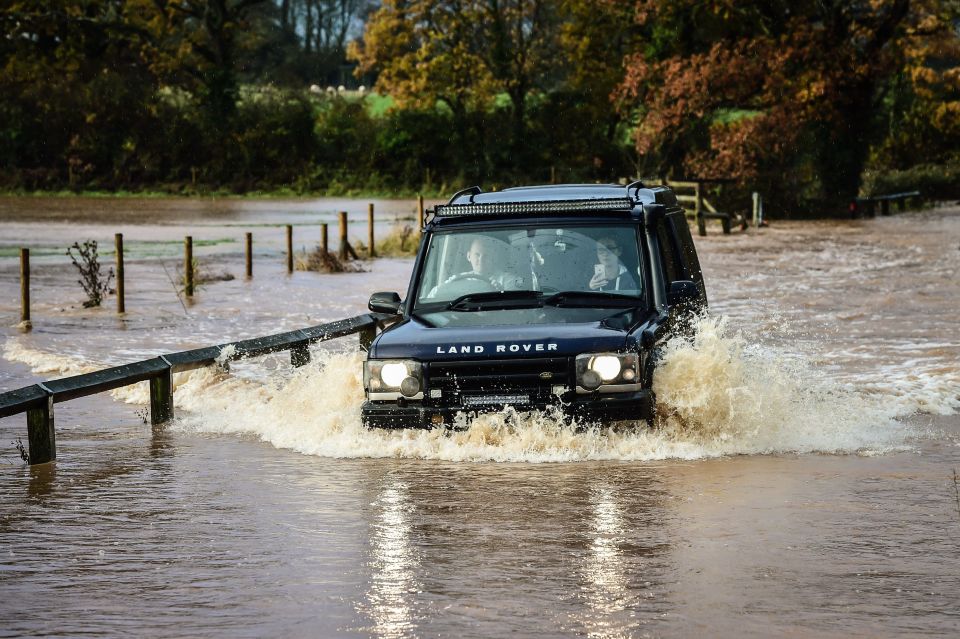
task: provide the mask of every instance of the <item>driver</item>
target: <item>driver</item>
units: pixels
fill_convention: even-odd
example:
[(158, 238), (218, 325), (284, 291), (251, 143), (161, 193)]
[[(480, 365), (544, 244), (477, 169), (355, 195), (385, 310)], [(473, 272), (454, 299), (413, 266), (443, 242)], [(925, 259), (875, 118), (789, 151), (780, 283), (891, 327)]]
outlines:
[(499, 242), (488, 237), (479, 237), (474, 239), (467, 253), (467, 259), (472, 268), (472, 273), (490, 281), (497, 290), (505, 290), (507, 283), (515, 278), (501, 269), (506, 258)]
[(434, 287), (426, 297), (436, 297), (439, 288), (444, 285), (458, 280), (471, 279), (480, 280), (489, 283), (493, 290), (520, 290), (523, 285), (523, 277), (502, 270), (507, 260), (506, 247), (503, 243), (490, 237), (482, 236), (474, 239), (470, 245), (466, 257), (471, 267), (471, 271), (466, 271), (452, 276), (439, 285)]

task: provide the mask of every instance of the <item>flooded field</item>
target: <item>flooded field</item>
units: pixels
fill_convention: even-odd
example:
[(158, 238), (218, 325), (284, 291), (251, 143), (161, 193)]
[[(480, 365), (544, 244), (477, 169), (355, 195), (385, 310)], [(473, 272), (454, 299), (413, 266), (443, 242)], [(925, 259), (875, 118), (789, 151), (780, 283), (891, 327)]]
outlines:
[[(145, 389), (136, 387), (56, 405), (58, 462), (34, 469), (22, 464), (15, 442), (27, 436), (24, 416), (0, 419), (0, 636), (357, 636), (362, 637), (491, 636), (957, 636), (960, 628), (960, 457), (960, 207), (952, 206), (863, 221), (783, 223), (741, 234), (696, 238), (712, 304), (693, 341), (672, 343), (656, 391), (673, 415), (656, 429), (572, 429), (545, 415), (496, 414), (477, 419), (460, 432), (371, 432), (359, 425), (361, 359), (353, 337), (314, 346), (312, 365), (293, 371), (285, 354), (233, 364), (230, 372), (199, 370), (176, 381), (177, 422), (156, 430), (143, 423)], [(365, 264), (366, 272), (332, 275), (285, 271), (282, 224), (295, 223), (295, 245), (311, 247), (338, 210), (351, 211), (352, 237), (365, 238), (366, 201), (53, 200), (0, 198), (0, 390), (167, 352), (289, 330), (362, 313), (373, 290), (405, 291), (412, 260), (386, 259)], [(114, 232), (126, 235), (126, 317), (117, 318), (111, 297), (102, 309), (88, 310), (64, 249), (75, 241), (98, 239), (108, 264)], [(180, 304), (175, 286), (183, 236), (191, 234), (204, 269), (236, 277), (203, 285), (193, 303)], [(33, 248), (33, 333), (19, 333), (17, 246)], [(377, 202), (380, 235), (415, 214), (412, 202)], [(256, 239), (255, 278), (243, 279), (242, 236), (250, 230)]]

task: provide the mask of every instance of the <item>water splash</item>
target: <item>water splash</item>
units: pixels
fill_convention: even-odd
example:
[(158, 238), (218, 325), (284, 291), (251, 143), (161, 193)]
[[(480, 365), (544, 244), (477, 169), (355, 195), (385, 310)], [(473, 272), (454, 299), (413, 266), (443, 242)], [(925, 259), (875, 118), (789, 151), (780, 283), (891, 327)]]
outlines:
[(95, 371), (99, 367), (94, 363), (85, 361), (77, 357), (61, 354), (55, 354), (36, 349), (24, 344), (18, 338), (10, 338), (4, 343), (3, 356), (8, 360), (23, 363), (30, 367), (33, 373), (52, 377), (71, 376)]
[[(916, 434), (894, 418), (913, 412), (916, 407), (897, 400), (896, 393), (863, 392), (838, 382), (794, 357), (787, 357), (770, 348), (748, 343), (721, 318), (705, 317), (697, 320), (690, 338), (675, 338), (662, 345), (664, 354), (653, 383), (659, 404), (658, 427), (649, 430), (643, 422), (604, 426), (570, 423), (553, 411), (522, 413), (513, 408), (472, 418), (461, 414), (452, 430), (370, 430), (360, 423), (362, 354), (315, 351), (311, 365), (277, 374), (265, 381), (241, 378), (215, 366), (175, 375), (175, 401), (179, 415), (176, 428), (197, 432), (225, 434), (252, 434), (277, 447), (317, 456), (430, 458), (454, 461), (550, 462), (556, 461), (697, 459), (740, 454), (819, 453), (877, 454), (906, 448)], [(132, 403), (146, 403), (149, 397), (145, 383), (114, 391), (115, 398)], [(10, 359), (28, 356), (8, 344), (5, 354)], [(31, 352), (30, 362), (43, 361)]]
[(862, 393), (819, 372), (812, 365), (794, 357), (786, 357), (772, 349), (747, 343), (741, 335), (732, 331), (725, 319), (706, 316), (696, 320), (691, 338), (677, 337), (664, 344), (663, 358), (655, 376), (654, 387), (658, 399), (660, 430), (665, 437), (697, 443), (705, 450), (728, 454), (746, 454), (800, 452), (824, 452), (828, 453), (882, 451), (901, 447), (911, 433), (894, 418), (915, 412), (915, 407), (883, 396)]
[(727, 455), (812, 452), (874, 454), (903, 449), (914, 433), (894, 419), (904, 407), (886, 397), (864, 394), (837, 384), (809, 367), (764, 348), (749, 345), (720, 318), (700, 318), (691, 339), (676, 338), (664, 345), (664, 357), (654, 383), (661, 409), (656, 430), (639, 423), (602, 427), (567, 422), (551, 411), (522, 413), (513, 408), (472, 418), (459, 415), (454, 430), (406, 431), (368, 430), (360, 424), (359, 407), (363, 400), (360, 353), (322, 354), (288, 380), (262, 386), (205, 370), (177, 388), (178, 403), (193, 412), (181, 420), (181, 428), (217, 433), (253, 433), (273, 445), (312, 455), (340, 457), (394, 457), (473, 461), (549, 462), (587, 460), (628, 460), (695, 459)]

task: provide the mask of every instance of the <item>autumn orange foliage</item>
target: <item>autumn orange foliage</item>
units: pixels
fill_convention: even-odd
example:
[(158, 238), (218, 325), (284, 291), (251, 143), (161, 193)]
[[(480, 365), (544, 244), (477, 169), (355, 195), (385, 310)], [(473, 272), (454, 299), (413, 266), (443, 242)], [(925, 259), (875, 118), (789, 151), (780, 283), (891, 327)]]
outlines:
[[(702, 0), (637, 0), (635, 19), (649, 43), (627, 58), (624, 78), (614, 96), (621, 112), (636, 119), (635, 144), (645, 170), (678, 177), (729, 178), (764, 191), (787, 205), (798, 207), (810, 202), (839, 206), (857, 194), (871, 148), (883, 133), (881, 117), (887, 110), (884, 102), (892, 83), (911, 67), (915, 83), (932, 73), (922, 52), (937, 34), (949, 33), (949, 24), (938, 3), (903, 0), (786, 3), (781, 6), (764, 1)], [(958, 125), (950, 106), (934, 110), (943, 116), (936, 128), (947, 132)]]

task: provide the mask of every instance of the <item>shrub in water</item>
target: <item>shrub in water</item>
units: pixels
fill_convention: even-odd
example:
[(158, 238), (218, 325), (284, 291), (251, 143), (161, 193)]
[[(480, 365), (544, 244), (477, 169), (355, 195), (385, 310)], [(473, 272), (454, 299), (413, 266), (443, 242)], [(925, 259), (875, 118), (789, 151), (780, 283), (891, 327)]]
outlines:
[(109, 285), (114, 276), (113, 268), (108, 269), (106, 276), (102, 274), (98, 256), (97, 242), (93, 240), (85, 241), (82, 245), (76, 242), (67, 250), (66, 255), (70, 257), (73, 264), (78, 270), (81, 276), (78, 281), (89, 299), (82, 304), (86, 308), (94, 307), (100, 305), (104, 296), (111, 292)]

